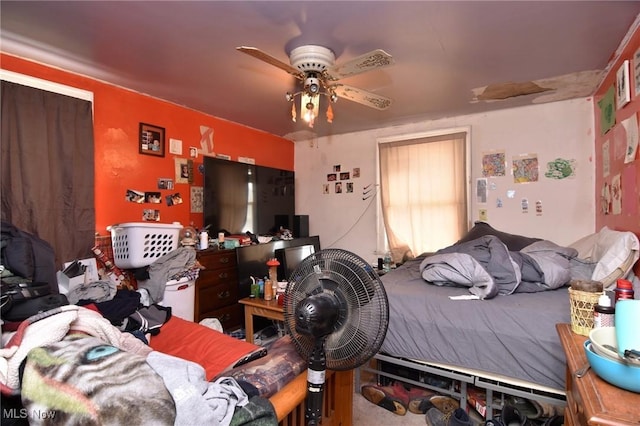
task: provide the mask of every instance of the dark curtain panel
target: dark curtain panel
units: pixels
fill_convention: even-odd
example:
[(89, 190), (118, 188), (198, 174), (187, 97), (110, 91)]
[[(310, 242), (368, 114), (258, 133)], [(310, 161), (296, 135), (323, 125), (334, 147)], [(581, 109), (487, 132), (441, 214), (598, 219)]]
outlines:
[(9, 82), (1, 81), (1, 212), (2, 220), (12, 223), (18, 228), (36, 235), (53, 246), (56, 256), (56, 265), (60, 268), (63, 262), (92, 256), (91, 249), (94, 244), (95, 222), (94, 193), (94, 146), (91, 102)]

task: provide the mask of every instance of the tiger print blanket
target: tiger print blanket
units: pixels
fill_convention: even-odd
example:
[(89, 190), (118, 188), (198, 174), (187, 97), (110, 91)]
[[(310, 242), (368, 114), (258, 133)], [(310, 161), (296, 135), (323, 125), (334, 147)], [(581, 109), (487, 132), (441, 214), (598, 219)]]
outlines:
[(175, 404), (161, 377), (148, 364), (145, 357), (123, 351), (97, 338), (79, 334), (70, 334), (61, 341), (33, 349), (27, 354), (22, 383), (22, 400), (31, 424), (50, 425), (121, 425), (125, 424), (148, 425), (173, 425), (176, 415)]

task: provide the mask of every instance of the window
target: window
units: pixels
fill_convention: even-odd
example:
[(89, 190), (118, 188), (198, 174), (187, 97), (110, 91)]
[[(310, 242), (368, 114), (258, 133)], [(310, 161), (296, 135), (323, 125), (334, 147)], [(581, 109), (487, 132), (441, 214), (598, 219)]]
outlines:
[[(400, 261), (410, 251), (415, 256), (425, 252), (432, 252), (452, 244), (460, 238), (468, 229), (469, 207), (469, 128), (452, 130), (447, 132), (426, 133), (386, 139), (378, 141), (381, 219), (379, 235), (386, 235), (386, 245), (391, 251), (396, 262)], [(379, 247), (385, 247), (384, 243), (379, 237)]]

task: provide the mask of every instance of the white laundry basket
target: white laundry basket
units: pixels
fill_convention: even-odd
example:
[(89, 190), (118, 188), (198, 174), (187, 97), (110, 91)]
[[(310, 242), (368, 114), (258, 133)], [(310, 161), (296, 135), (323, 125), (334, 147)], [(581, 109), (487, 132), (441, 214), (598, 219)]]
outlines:
[(194, 320), (195, 288), (195, 281), (188, 277), (184, 277), (179, 280), (171, 280), (167, 282), (163, 298), (159, 305), (168, 306), (172, 308), (172, 315), (179, 317), (185, 320), (193, 322)]
[(132, 222), (113, 225), (106, 228), (111, 234), (114, 262), (119, 268), (128, 269), (138, 268), (150, 265), (156, 260), (166, 254), (178, 248), (180, 230), (184, 227), (178, 223), (171, 224), (145, 223)]

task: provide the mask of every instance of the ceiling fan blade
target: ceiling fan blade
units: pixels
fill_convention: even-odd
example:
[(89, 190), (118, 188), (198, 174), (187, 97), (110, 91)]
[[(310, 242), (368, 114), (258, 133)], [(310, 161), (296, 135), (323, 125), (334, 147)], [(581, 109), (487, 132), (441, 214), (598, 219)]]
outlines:
[(264, 52), (257, 48), (253, 47), (243, 46), (235, 48), (239, 51), (249, 55), (281, 69), (292, 75), (297, 78), (302, 79), (304, 78), (304, 74), (299, 70), (291, 66)]
[(335, 80), (372, 70), (388, 66), (394, 63), (393, 57), (383, 50), (377, 49), (352, 59), (342, 64), (335, 65), (328, 73), (333, 80)]
[(392, 102), (389, 98), (351, 86), (340, 84), (334, 85), (335, 91), (339, 98), (343, 98), (380, 110), (384, 110), (390, 107)]

